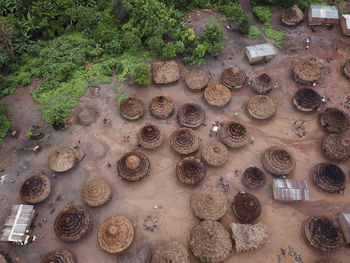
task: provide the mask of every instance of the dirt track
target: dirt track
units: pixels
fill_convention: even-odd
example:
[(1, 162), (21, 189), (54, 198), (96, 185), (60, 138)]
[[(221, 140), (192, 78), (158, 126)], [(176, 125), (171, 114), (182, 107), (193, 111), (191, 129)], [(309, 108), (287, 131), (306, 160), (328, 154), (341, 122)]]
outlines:
[[(142, 251), (146, 254), (156, 246), (167, 241), (176, 240), (187, 247), (191, 228), (199, 223), (188, 203), (194, 188), (179, 184), (175, 175), (175, 167), (180, 158), (169, 149), (169, 135), (180, 126), (176, 122), (174, 116), (170, 118), (170, 123), (153, 119), (147, 109), (144, 118), (136, 122), (127, 122), (118, 115), (113, 82), (107, 85), (101, 85), (100, 96), (83, 96), (80, 105), (95, 104), (99, 112), (96, 122), (88, 126), (74, 124), (66, 131), (55, 131), (43, 122), (30, 95), (37, 83), (18, 89), (14, 94), (3, 99), (2, 104), (11, 105), (9, 115), (14, 126), (22, 130), (19, 139), (7, 137), (0, 146), (0, 165), (5, 167), (6, 181), (0, 185), (0, 226), (4, 222), (7, 212), (12, 205), (21, 202), (18, 193), (21, 184), (26, 177), (44, 170), (51, 180), (53, 188), (48, 199), (36, 206), (41, 227), (37, 225), (34, 232), (39, 241), (24, 247), (12, 247), (0, 242), (0, 251), (9, 256), (14, 262), (29, 263), (39, 262), (41, 257), (48, 252), (59, 247), (68, 248), (73, 251), (79, 262), (144, 262), (129, 259)], [(322, 81), (314, 88), (322, 95), (329, 98), (329, 106), (337, 106), (350, 114), (343, 106), (350, 93), (350, 82), (339, 72), (344, 60), (350, 57), (349, 49), (335, 49), (341, 34), (338, 26), (332, 30), (320, 29), (313, 34), (305, 23), (295, 28), (287, 28), (280, 25), (278, 12), (274, 12), (271, 25), (286, 30), (294, 37), (304, 33), (312, 37), (312, 47), (292, 56), (281, 54), (266, 65), (250, 66), (243, 54), (244, 46), (272, 41), (260, 36), (256, 41), (243, 38), (237, 33), (228, 31), (225, 23), (221, 23), (224, 29), (225, 52), (216, 59), (210, 57), (202, 68), (216, 81), (224, 68), (237, 65), (251, 77), (266, 71), (279, 83), (279, 87), (269, 94), (278, 106), (276, 116), (270, 121), (256, 121), (247, 116), (243, 104), (255, 93), (247, 87), (232, 92), (233, 96), (230, 104), (222, 109), (214, 109), (205, 103), (202, 92), (193, 93), (186, 88), (183, 78), (174, 85), (137, 87), (129, 81), (121, 85), (119, 92), (142, 99), (146, 106), (155, 95), (167, 95), (174, 99), (176, 108), (186, 102), (200, 103), (206, 110), (208, 125), (196, 130), (202, 140), (201, 145), (216, 139), (208, 136), (213, 121), (232, 120), (236, 111), (240, 120), (244, 121), (255, 139), (255, 143), (238, 150), (230, 150), (228, 163), (219, 168), (208, 167), (206, 177), (200, 185), (217, 184), (222, 176), (232, 187), (226, 194), (230, 205), (235, 194), (244, 187), (241, 182), (241, 175), (246, 168), (252, 165), (262, 166), (260, 160), (261, 153), (271, 145), (281, 145), (289, 148), (297, 161), (296, 168), (291, 177), (295, 179), (305, 179), (310, 187), (311, 201), (300, 203), (280, 203), (273, 200), (271, 186), (272, 176), (267, 176), (267, 184), (261, 189), (254, 192), (262, 204), (262, 214), (258, 220), (268, 226), (270, 242), (257, 251), (241, 254), (233, 252), (227, 262), (267, 263), (278, 262), (277, 255), (290, 246), (300, 253), (305, 263), (311, 263), (326, 255), (307, 246), (301, 235), (300, 226), (306, 216), (325, 215), (334, 219), (340, 211), (350, 211), (350, 193), (349, 184), (343, 195), (325, 193), (315, 187), (310, 177), (310, 171), (316, 164), (326, 160), (320, 149), (321, 140), (326, 134), (319, 124), (318, 113), (304, 114), (297, 112), (291, 103), (292, 97), (299, 86), (293, 81), (290, 70), (292, 63), (302, 58), (314, 57), (322, 60), (324, 65)], [(54, 233), (53, 226), (54, 219), (64, 206), (70, 203), (86, 207), (80, 198), (81, 185), (94, 176), (101, 176), (109, 182), (113, 191), (113, 199), (100, 208), (87, 208), (92, 217), (94, 225), (87, 235), (80, 241), (70, 244), (58, 240)], [(136, 183), (128, 183), (121, 180), (116, 172), (116, 162), (125, 152), (138, 148), (136, 144), (136, 132), (146, 123), (158, 124), (165, 134), (165, 143), (157, 153), (142, 150), (151, 160), (151, 175)], [(108, 255), (99, 248), (96, 238), (98, 226), (110, 215), (125, 215), (135, 224), (135, 238), (131, 247), (119, 256)], [(80, 157), (86, 152), (86, 158), (70, 172), (53, 178), (47, 163), (47, 156), (55, 147), (64, 146), (72, 147), (79, 145), (77, 152)], [(46, 133), (44, 149), (37, 154), (27, 151), (25, 133), (34, 124), (40, 124)], [(292, 122), (305, 119), (306, 137), (300, 138), (291, 130)], [(190, 18), (194, 27), (203, 27), (212, 14), (202, 13)], [(148, 215), (157, 221), (157, 227), (153, 232), (144, 230), (143, 223)], [(230, 207), (221, 221), (228, 231), (230, 223), (237, 222)], [(349, 253), (344, 247), (334, 253), (328, 254), (346, 262)], [(339, 164), (346, 174), (350, 174), (350, 160)], [(112, 118), (111, 127), (103, 124), (103, 118)], [(281, 262), (296, 262), (287, 255)], [(183, 77), (191, 67), (186, 67), (182, 71)], [(325, 62), (327, 57), (334, 58), (330, 63)], [(105, 167), (106, 162), (111, 162), (112, 168)], [(49, 204), (54, 204), (55, 210), (51, 211)], [(191, 262), (198, 262), (191, 254)], [(234, 176), (237, 168), (240, 176)], [(350, 130), (345, 135), (349, 138)], [(155, 209), (154, 205), (163, 206)]]

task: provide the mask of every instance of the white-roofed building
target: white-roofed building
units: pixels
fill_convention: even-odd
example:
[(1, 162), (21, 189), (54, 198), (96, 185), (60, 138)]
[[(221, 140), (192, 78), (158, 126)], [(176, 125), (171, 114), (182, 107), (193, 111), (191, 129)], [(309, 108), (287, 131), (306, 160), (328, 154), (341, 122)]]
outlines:
[(276, 48), (272, 45), (267, 43), (268, 44), (261, 44), (253, 46), (250, 46), (246, 47), (246, 55), (250, 63), (253, 64), (261, 62), (267, 62), (274, 58), (277, 54)]
[(273, 179), (273, 196), (275, 200), (286, 201), (299, 201), (310, 200), (309, 193), (309, 189), (307, 184), (305, 180), (301, 180), (281, 179)]
[(350, 14), (344, 14), (340, 16), (340, 23), (342, 31), (343, 34), (347, 36), (350, 36)]
[(320, 25), (332, 25), (338, 23), (339, 19), (338, 9), (334, 6), (311, 5), (310, 6), (308, 16), (309, 25), (311, 26)]

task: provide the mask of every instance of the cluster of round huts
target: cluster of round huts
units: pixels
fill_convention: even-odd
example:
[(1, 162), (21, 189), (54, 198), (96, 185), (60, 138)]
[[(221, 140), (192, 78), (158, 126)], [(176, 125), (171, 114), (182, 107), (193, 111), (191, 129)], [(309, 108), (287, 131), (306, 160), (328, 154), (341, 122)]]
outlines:
[[(140, 128), (135, 135), (142, 150), (129, 151), (120, 156), (117, 163), (117, 173), (123, 180), (132, 183), (150, 178), (152, 164), (148, 155), (162, 147), (169, 147), (180, 158), (173, 172), (180, 184), (197, 185), (189, 201), (190, 206), (195, 216), (200, 219), (200, 223), (194, 226), (189, 234), (188, 248), (193, 255), (202, 262), (221, 262), (227, 259), (234, 248), (239, 253), (256, 249), (268, 241), (267, 224), (258, 221), (263, 210), (263, 206), (253, 192), (258, 190), (267, 183), (267, 174), (277, 178), (290, 178), (297, 164), (291, 151), (285, 146), (273, 145), (261, 152), (261, 166), (247, 167), (242, 176), (242, 182), (246, 189), (242, 189), (232, 196), (233, 201), (229, 203), (226, 194), (215, 186), (199, 184), (206, 177), (206, 167), (221, 167), (229, 161), (230, 151), (238, 151), (252, 142), (252, 135), (246, 124), (237, 118), (223, 122), (218, 132), (217, 139), (201, 146), (201, 139), (196, 131), (206, 122), (206, 111), (200, 104), (188, 102), (178, 106), (170, 96), (156, 96), (148, 103), (148, 110), (155, 119), (165, 120), (175, 114), (179, 127), (170, 134), (165, 134), (157, 124), (147, 124)], [(300, 60), (293, 67), (293, 79), (305, 87), (297, 90), (291, 101), (299, 112), (321, 112), (319, 121), (326, 133), (320, 147), (327, 161), (321, 162), (310, 169), (310, 176), (315, 184), (323, 191), (330, 193), (340, 193), (345, 190), (347, 179), (346, 173), (335, 163), (347, 161), (350, 157), (350, 139), (343, 134), (349, 129), (350, 121), (348, 114), (335, 107), (326, 107), (313, 84), (318, 82), (323, 72), (318, 63), (308, 60)], [(267, 72), (250, 77), (249, 85), (245, 71), (236, 66), (224, 69), (219, 80), (211, 80), (206, 72), (197, 69), (189, 71), (184, 78), (187, 88), (195, 92), (203, 92), (204, 100), (212, 107), (225, 107), (229, 103), (236, 90), (250, 87), (256, 94), (246, 102), (246, 113), (256, 120), (265, 120), (273, 118), (278, 107), (268, 93), (279, 85)], [(57, 238), (65, 242), (77, 241), (90, 231), (93, 223), (89, 210), (102, 205), (112, 198), (112, 189), (102, 177), (95, 177), (82, 185), (81, 198), (89, 208), (68, 204), (57, 216), (53, 225)], [(98, 227), (96, 235), (98, 244), (103, 251), (112, 254), (118, 254), (126, 250), (134, 242), (135, 230), (132, 220), (123, 215), (116, 214), (104, 220)], [(334, 221), (326, 216), (307, 217), (304, 222), (300, 222), (302, 232), (309, 245), (324, 252), (333, 251), (343, 245), (343, 235)], [(20, 189), (20, 197), (25, 203), (34, 204), (41, 202), (49, 196), (51, 189), (50, 179), (41, 173), (26, 179)], [(184, 245), (174, 240), (167, 240), (162, 245), (154, 249), (151, 263), (169, 262), (178, 263), (190, 262), (189, 253)], [(69, 148), (59, 148), (50, 153), (48, 160), (50, 168), (57, 173), (64, 173), (73, 168), (78, 159), (75, 151)], [(165, 84), (178, 81), (181, 75), (176, 61), (157, 62), (152, 65), (152, 73), (154, 84)], [(122, 102), (119, 109), (122, 117), (128, 121), (138, 121), (143, 117), (146, 110), (145, 102), (135, 97), (130, 97)], [(58, 249), (45, 254), (41, 262), (76, 262), (73, 251)], [(230, 233), (220, 221), (230, 208), (239, 223), (232, 223)], [(287, 22), (293, 24), (300, 22), (300, 14), (293, 6), (282, 18)], [(344, 74), (350, 78), (350, 59), (344, 66)]]

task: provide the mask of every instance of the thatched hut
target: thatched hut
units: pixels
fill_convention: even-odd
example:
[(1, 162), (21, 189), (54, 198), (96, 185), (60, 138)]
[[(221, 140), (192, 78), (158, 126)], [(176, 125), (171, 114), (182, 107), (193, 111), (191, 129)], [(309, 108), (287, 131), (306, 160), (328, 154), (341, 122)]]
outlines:
[(185, 157), (180, 161), (178, 163), (176, 169), (176, 174), (179, 181), (180, 182), (185, 184), (192, 185), (199, 183), (205, 176), (206, 172), (206, 168), (204, 163), (198, 158), (194, 156), (189, 156), (191, 157)]
[(161, 62), (156, 62), (152, 63), (152, 77), (155, 84), (166, 84), (171, 83), (177, 81), (180, 77), (180, 71), (178, 65), (176, 61), (159, 61)]
[(206, 72), (205, 72), (202, 70), (192, 70), (186, 75), (185, 80), (185, 82), (187, 86), (190, 90), (195, 91), (200, 90), (206, 87), (209, 81), (209, 77)]
[(164, 137), (163, 133), (158, 126), (150, 124), (144, 126), (140, 129), (138, 133), (137, 138), (139, 145), (145, 149), (150, 150), (159, 150), (160, 146), (162, 145), (164, 141)]
[(262, 63), (266, 63), (273, 59), (277, 54), (277, 52), (274, 46), (270, 44), (266, 43), (268, 44), (263, 44), (252, 46), (250, 46), (246, 47), (246, 51), (245, 53), (250, 63), (250, 64), (254, 64), (262, 62)]
[(252, 222), (258, 218), (261, 214), (261, 205), (258, 199), (253, 195), (249, 193), (243, 191), (238, 192), (234, 198), (234, 199), (232, 207), (234, 215), (243, 223), (247, 224)]
[(316, 111), (320, 110), (322, 103), (322, 99), (320, 95), (314, 90), (306, 88), (302, 88), (297, 90), (294, 96), (293, 102), (295, 107), (299, 110), (301, 111), (308, 112)]
[(123, 155), (118, 162), (117, 167), (118, 173), (121, 178), (129, 182), (135, 182), (140, 180), (147, 176), (149, 172), (151, 165), (149, 160), (147, 156), (144, 154), (140, 152), (136, 151), (132, 151)]
[(100, 206), (107, 202), (110, 199), (111, 195), (111, 188), (105, 180), (101, 178), (93, 178), (84, 184), (81, 193), (83, 201), (88, 205), (92, 207), (95, 207)]
[(270, 118), (275, 114), (276, 110), (276, 106), (272, 99), (268, 96), (264, 95), (256, 95), (252, 97), (248, 100), (247, 106), (247, 110), (250, 116), (251, 116), (256, 119), (261, 120), (269, 119)]
[(256, 93), (261, 94), (265, 94), (273, 89), (278, 87), (278, 84), (273, 80), (271, 76), (266, 73), (263, 73), (252, 79), (250, 86)]
[(349, 129), (350, 125), (350, 118), (348, 114), (341, 110), (337, 108), (330, 107), (325, 110), (321, 115), (320, 122), (321, 120), (321, 124), (328, 132), (335, 133), (340, 133), (345, 131)]
[(242, 179), (243, 183), (249, 188), (252, 189), (256, 189), (264, 185), (266, 181), (266, 177), (265, 174), (260, 168), (256, 167), (249, 167), (244, 171)]
[(308, 21), (310, 26), (325, 25), (333, 25), (339, 22), (339, 17), (337, 7), (333, 6), (332, 6), (310, 5), (310, 7), (308, 13)]
[(48, 158), (48, 162), (51, 169), (56, 172), (65, 172), (73, 168), (77, 160), (77, 157), (75, 153), (72, 149), (68, 148), (59, 148), (50, 153), (49, 157)]
[(163, 120), (168, 118), (174, 113), (174, 109), (175, 107), (172, 98), (165, 96), (158, 96), (153, 98), (149, 104), (149, 108), (151, 113), (155, 118)]
[(178, 108), (177, 113), (177, 120), (180, 125), (186, 127), (193, 128), (193, 129), (197, 128), (202, 125), (205, 121), (206, 117), (206, 114), (204, 108), (198, 104), (192, 103), (185, 103)]
[(300, 23), (304, 18), (304, 14), (296, 4), (293, 5), (293, 6), (289, 8), (282, 11), (282, 14), (281, 19), (283, 23), (289, 26), (294, 26)]
[(216, 141), (206, 144), (203, 148), (202, 153), (202, 157), (207, 164), (217, 167), (221, 166), (227, 162), (228, 158), (228, 151), (225, 145), (217, 141)]
[(230, 121), (224, 123), (222, 128), (219, 131), (219, 136), (223, 143), (227, 146), (233, 148), (239, 148), (244, 146), (248, 144), (251, 140), (251, 136), (249, 132), (246, 127), (242, 124), (238, 122), (234, 121)]
[(42, 260), (41, 259), (41, 263), (74, 263), (76, 262), (72, 252), (66, 249), (57, 249), (46, 254)]
[(198, 135), (191, 129), (189, 128), (182, 128), (173, 132), (170, 138), (170, 145), (173, 150), (177, 153), (184, 155), (189, 155), (194, 153), (197, 152), (200, 144), (200, 139)]
[(155, 249), (153, 254), (151, 263), (163, 263), (167, 262), (176, 263), (190, 263), (189, 256), (187, 249), (181, 244), (175, 241), (172, 242), (163, 244)]
[(285, 149), (278, 147), (274, 146), (270, 147), (263, 153), (261, 158), (263, 166), (272, 174), (276, 176), (287, 176), (294, 170), (296, 165), (296, 161), (294, 157)]
[(231, 98), (232, 95), (230, 90), (225, 86), (219, 83), (215, 83), (210, 85), (206, 88), (204, 93), (204, 97), (208, 104), (218, 107), (222, 107), (226, 105), (230, 102)]
[(27, 203), (28, 203), (32, 204), (41, 202), (46, 199), (49, 195), (51, 190), (51, 183), (48, 177), (40, 174), (41, 175), (34, 175), (26, 179), (22, 185), (20, 189), (20, 195), (21, 199)]
[(340, 23), (343, 35), (348, 36), (350, 36), (350, 14), (344, 14), (340, 16)]
[(293, 72), (293, 76), (295, 81), (304, 85), (311, 85), (319, 80), (321, 76), (321, 70), (320, 66), (317, 62), (308, 60), (301, 60), (294, 65)]
[(140, 99), (134, 98), (126, 98), (120, 105), (120, 114), (127, 120), (134, 121), (138, 120), (143, 117), (144, 113), (144, 104)]
[(340, 161), (345, 161), (350, 158), (350, 140), (347, 138), (339, 134), (329, 134), (323, 139), (322, 143), (321, 148), (323, 152), (328, 158), (332, 160), (342, 162)]
[(311, 174), (315, 184), (323, 190), (328, 192), (331, 193), (337, 193), (344, 191), (347, 182), (347, 178), (345, 174), (340, 167), (334, 164), (328, 163), (320, 163), (313, 169), (312, 174)]
[(228, 68), (223, 71), (221, 75), (221, 80), (222, 84), (231, 89), (239, 89), (243, 87), (246, 81), (246, 73), (242, 70), (236, 66), (234, 67)]

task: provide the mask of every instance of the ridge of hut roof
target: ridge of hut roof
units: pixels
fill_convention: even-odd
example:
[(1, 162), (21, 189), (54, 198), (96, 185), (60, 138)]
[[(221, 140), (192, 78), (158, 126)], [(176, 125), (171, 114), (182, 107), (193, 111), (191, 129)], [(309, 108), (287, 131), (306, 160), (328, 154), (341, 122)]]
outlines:
[(336, 7), (334, 6), (330, 6), (314, 5), (310, 5), (312, 17), (317, 18), (337, 19), (339, 19), (338, 11)]
[(346, 23), (346, 28), (349, 29), (350, 29), (350, 14), (344, 14), (341, 16), (345, 19)]
[(247, 51), (249, 52), (251, 57), (257, 57), (273, 55), (277, 54), (276, 50), (273, 45), (272, 45), (268, 43), (264, 43), (266, 44), (262, 44), (251, 46), (246, 47)]

